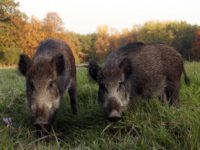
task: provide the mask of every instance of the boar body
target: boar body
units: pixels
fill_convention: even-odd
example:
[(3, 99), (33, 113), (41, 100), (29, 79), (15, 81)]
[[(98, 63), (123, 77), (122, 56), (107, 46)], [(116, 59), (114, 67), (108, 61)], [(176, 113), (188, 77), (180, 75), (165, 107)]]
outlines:
[(60, 100), (63, 96), (66, 89), (69, 91), (69, 96), (70, 96), (72, 112), (75, 114), (77, 112), (76, 105), (76, 74), (75, 61), (71, 51), (69, 47), (62, 41), (53, 39), (49, 39), (42, 42), (39, 46), (35, 54), (31, 60), (27, 55), (23, 54), (20, 57), (19, 64), (19, 70), (26, 78), (26, 90), (28, 102), (28, 105), (31, 111), (32, 119), (34, 125), (42, 127), (49, 127), (52, 123), (57, 110), (60, 104)]
[(89, 73), (92, 78), (97, 81), (99, 85), (98, 100), (110, 120), (113, 121), (117, 120), (121, 118), (124, 107), (127, 107), (127, 105), (135, 104), (139, 100), (150, 98), (154, 96), (159, 96), (163, 102), (173, 105), (177, 106), (179, 103), (179, 93), (181, 74), (184, 73), (186, 82), (189, 83), (189, 80), (185, 72), (181, 55), (173, 48), (165, 44), (144, 44), (139, 42), (137, 43), (131, 43), (123, 47), (116, 51), (111, 52), (107, 57), (104, 64), (101, 68), (93, 61), (90, 62), (89, 67)]

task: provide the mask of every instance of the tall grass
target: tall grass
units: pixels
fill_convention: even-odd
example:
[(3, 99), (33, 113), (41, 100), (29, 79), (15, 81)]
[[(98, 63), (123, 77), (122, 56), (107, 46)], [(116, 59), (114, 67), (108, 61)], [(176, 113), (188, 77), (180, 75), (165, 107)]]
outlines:
[[(85, 69), (79, 69), (77, 77), (78, 79), (78, 115), (72, 115), (69, 103), (69, 98), (67, 92), (61, 103), (61, 107), (56, 117), (51, 134), (53, 138), (47, 143), (37, 137), (35, 133), (36, 132), (31, 123), (29, 118), (30, 114), (26, 104), (25, 87), (24, 78), (20, 76), (15, 69), (0, 69), (0, 145), (1, 149), (98, 149), (114, 150), (117, 149), (180, 149), (200, 149), (200, 64), (195, 62), (185, 63), (185, 65), (188, 75), (191, 81), (191, 85), (187, 87), (182, 80), (180, 95), (181, 101), (181, 107), (179, 108), (164, 106), (156, 99), (152, 99), (139, 104), (130, 111), (127, 111), (125, 117), (119, 123), (109, 123), (104, 117), (96, 101), (97, 89), (98, 89), (97, 85), (89, 80)], [(13, 121), (12, 125), (6, 125), (2, 120), (7, 117), (11, 117)]]

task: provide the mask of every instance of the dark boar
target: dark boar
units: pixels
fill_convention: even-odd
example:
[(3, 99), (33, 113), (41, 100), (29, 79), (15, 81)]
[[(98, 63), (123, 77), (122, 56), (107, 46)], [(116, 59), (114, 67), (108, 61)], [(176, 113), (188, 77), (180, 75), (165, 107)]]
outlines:
[(106, 115), (110, 121), (115, 121), (119, 120), (122, 116), (123, 111), (126, 106), (131, 104), (135, 104), (136, 101), (154, 96), (159, 96), (163, 101), (168, 103), (171, 105), (178, 105), (179, 101), (179, 93), (181, 74), (183, 73), (185, 78), (185, 82), (189, 84), (189, 80), (185, 72), (181, 55), (173, 48), (165, 44), (144, 44), (139, 42), (137, 43), (131, 43), (123, 47), (116, 51), (111, 52), (107, 57), (103, 66), (99, 67), (95, 61), (90, 61), (89, 66), (89, 74), (99, 85), (98, 97), (98, 101), (101, 105)]
[(50, 126), (54, 119), (56, 112), (59, 107), (60, 103), (60, 99), (62, 98), (64, 93), (66, 89), (68, 89), (71, 102), (72, 113), (77, 114), (76, 101), (76, 74), (75, 61), (72, 53), (69, 47), (63, 41), (51, 39), (49, 39), (42, 42), (39, 46), (35, 54), (31, 60), (27, 55), (23, 54), (20, 57), (18, 65), (19, 70), (26, 78), (26, 92), (28, 101), (28, 105), (31, 111), (32, 118), (33, 124), (37, 127), (44, 128), (48, 130)]

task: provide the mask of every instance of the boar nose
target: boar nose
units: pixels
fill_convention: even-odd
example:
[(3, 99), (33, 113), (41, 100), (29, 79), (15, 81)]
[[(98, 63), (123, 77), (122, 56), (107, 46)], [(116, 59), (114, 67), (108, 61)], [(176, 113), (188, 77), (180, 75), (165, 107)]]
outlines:
[(34, 124), (35, 125), (39, 125), (43, 126), (44, 125), (49, 124), (49, 115), (48, 111), (44, 105), (40, 106), (37, 106), (34, 110), (32, 114), (32, 120)]
[(37, 117), (32, 119), (34, 124), (35, 125), (39, 125), (43, 126), (49, 124), (48, 120), (49, 119), (43, 116), (35, 116)]
[(46, 126), (44, 125), (48, 125), (48, 122), (43, 120), (36, 120), (34, 123), (34, 125), (41, 125), (41, 127)]
[(112, 122), (116, 122), (120, 120), (121, 120), (122, 116), (121, 115), (118, 111), (114, 110), (109, 114), (108, 120)]
[(33, 122), (35, 123), (33, 123), (36, 128), (36, 129), (40, 130), (45, 129), (49, 126), (49, 122), (44, 119), (45, 118), (40, 117), (36, 118)]

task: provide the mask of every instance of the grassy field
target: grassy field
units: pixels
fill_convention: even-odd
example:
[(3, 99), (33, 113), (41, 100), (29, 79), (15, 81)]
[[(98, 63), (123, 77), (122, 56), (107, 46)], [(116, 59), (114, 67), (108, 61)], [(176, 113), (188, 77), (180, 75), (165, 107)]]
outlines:
[[(200, 63), (191, 62), (184, 65), (191, 80), (191, 85), (188, 87), (182, 82), (180, 95), (181, 99), (181, 104), (180, 108), (164, 106), (156, 99), (149, 100), (138, 105), (134, 110), (127, 112), (123, 120), (117, 123), (109, 123), (104, 117), (96, 102), (97, 89), (97, 85), (89, 80), (85, 69), (78, 69), (78, 106), (79, 114), (76, 116), (72, 115), (69, 104), (69, 99), (67, 94), (63, 100), (51, 133), (52, 139), (49, 143), (45, 142), (37, 137), (35, 129), (33, 128), (29, 119), (30, 113), (26, 106), (25, 87), (24, 78), (18, 75), (17, 71), (14, 69), (0, 69), (0, 149), (76, 149), (80, 150), (85, 149), (125, 150), (132, 149), (181, 149), (200, 149)], [(7, 117), (11, 117), (13, 121), (12, 125), (8, 126), (2, 120)]]

